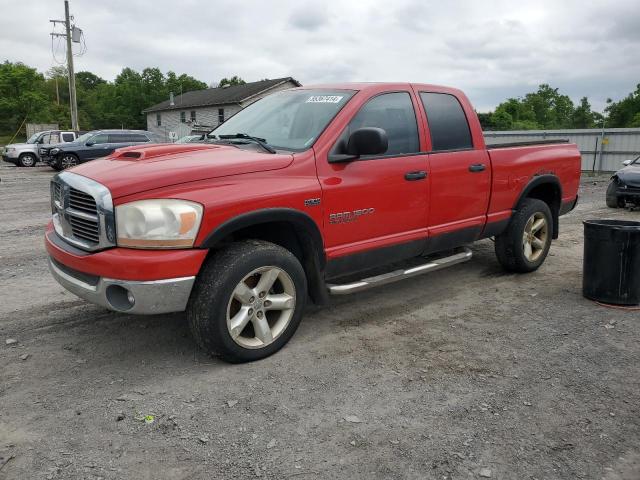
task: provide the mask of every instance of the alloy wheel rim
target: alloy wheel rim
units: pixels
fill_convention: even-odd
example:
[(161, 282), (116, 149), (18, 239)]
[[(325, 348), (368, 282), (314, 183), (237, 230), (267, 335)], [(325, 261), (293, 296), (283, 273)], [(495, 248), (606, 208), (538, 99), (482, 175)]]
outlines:
[(25, 166), (31, 166), (35, 164), (35, 161), (33, 156), (31, 155), (24, 155), (22, 161)]
[(540, 212), (535, 212), (526, 222), (523, 234), (522, 244), (525, 258), (530, 262), (536, 262), (543, 255), (548, 239), (548, 223), (546, 217)]
[(63, 156), (62, 160), (61, 161), (62, 168), (65, 169), (70, 168), (76, 165), (76, 162), (75, 157), (69, 156)]
[(244, 348), (253, 349), (263, 348), (274, 342), (287, 328), (292, 318), (295, 309), (296, 293), (295, 286), (290, 276), (283, 270), (274, 266), (266, 266), (255, 269), (243, 278), (235, 287), (228, 302), (226, 320), (228, 331), (234, 342)]

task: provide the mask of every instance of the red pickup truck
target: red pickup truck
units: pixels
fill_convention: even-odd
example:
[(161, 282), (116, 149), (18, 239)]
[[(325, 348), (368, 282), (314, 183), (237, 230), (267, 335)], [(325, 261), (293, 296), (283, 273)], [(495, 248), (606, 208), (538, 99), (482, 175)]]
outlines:
[(558, 237), (558, 217), (575, 207), (580, 175), (580, 154), (574, 144), (542, 142), (486, 147), (479, 121), (467, 97), (459, 90), (431, 85), (399, 83), (365, 83), (302, 87), (275, 93), (249, 106), (212, 131), (207, 144), (146, 145), (119, 149), (110, 156), (55, 175), (51, 185), (52, 218), (45, 239), (53, 275), (68, 290), (89, 301), (123, 313), (152, 314), (185, 311), (195, 339), (203, 349), (230, 362), (257, 360), (278, 351), (291, 337), (300, 323), (307, 298), (322, 305), (331, 294), (350, 293), (469, 260), (468, 243), (494, 236), (498, 262), (510, 272), (532, 272), (546, 259), (552, 239)]

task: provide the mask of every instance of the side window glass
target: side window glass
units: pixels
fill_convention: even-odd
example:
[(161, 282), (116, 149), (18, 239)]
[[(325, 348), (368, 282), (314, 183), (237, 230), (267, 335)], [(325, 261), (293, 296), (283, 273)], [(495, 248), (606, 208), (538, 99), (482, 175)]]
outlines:
[(124, 134), (113, 134), (109, 135), (109, 143), (125, 143), (130, 141), (130, 137), (128, 135)]
[(348, 127), (348, 134), (361, 127), (376, 127), (385, 130), (387, 134), (389, 147), (385, 155), (397, 155), (420, 152), (420, 146), (417, 123), (414, 108), (409, 93), (405, 92), (395, 92), (380, 95), (373, 98), (365, 104), (351, 121)]
[(95, 144), (101, 144), (108, 143), (109, 140), (107, 135), (105, 134), (99, 134), (94, 136), (89, 140), (89, 141)]
[(465, 114), (458, 100), (455, 96), (449, 94), (421, 92), (420, 97), (425, 109), (432, 142), (432, 151), (439, 151), (469, 149), (473, 148), (472, 140), (468, 122)]
[(63, 133), (62, 136), (63, 141), (66, 142), (72, 142), (74, 139), (74, 135), (71, 133)]

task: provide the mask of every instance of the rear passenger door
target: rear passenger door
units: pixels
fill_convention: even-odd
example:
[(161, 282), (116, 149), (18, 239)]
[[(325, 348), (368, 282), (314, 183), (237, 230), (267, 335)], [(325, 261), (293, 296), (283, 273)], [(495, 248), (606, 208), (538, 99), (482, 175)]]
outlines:
[(430, 207), (428, 215), (429, 237), (428, 250), (433, 251), (444, 249), (476, 240), (484, 228), (490, 193), (491, 167), (488, 154), (481, 144), (475, 149), (468, 120), (460, 101), (453, 94), (434, 92), (419, 92), (419, 96), (426, 115), (431, 147), (429, 158), (431, 183), (430, 190)]

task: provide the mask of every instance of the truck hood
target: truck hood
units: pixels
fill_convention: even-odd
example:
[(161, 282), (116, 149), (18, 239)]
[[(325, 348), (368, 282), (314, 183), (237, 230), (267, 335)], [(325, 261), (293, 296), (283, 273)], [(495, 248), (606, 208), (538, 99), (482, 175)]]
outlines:
[(168, 186), (219, 177), (280, 169), (289, 165), (293, 160), (293, 154), (273, 154), (243, 149), (226, 145), (184, 144), (158, 144), (122, 148), (107, 157), (82, 164), (72, 169), (74, 173), (90, 178), (106, 186), (111, 192), (112, 197), (116, 198)]
[(625, 184), (632, 187), (640, 187), (640, 165), (632, 164), (616, 172), (616, 176)]

